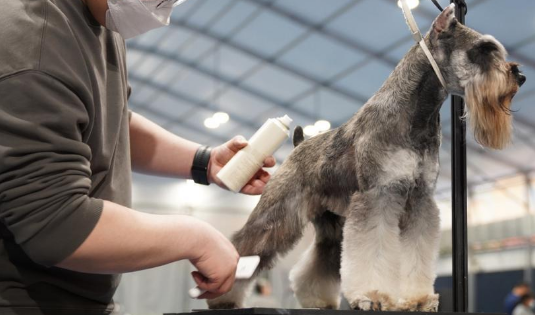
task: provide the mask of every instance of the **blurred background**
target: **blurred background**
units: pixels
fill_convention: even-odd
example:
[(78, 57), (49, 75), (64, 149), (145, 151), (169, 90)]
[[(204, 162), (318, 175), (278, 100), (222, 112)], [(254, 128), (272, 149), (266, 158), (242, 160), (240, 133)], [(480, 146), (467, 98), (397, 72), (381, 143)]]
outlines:
[[(175, 9), (169, 26), (128, 41), (129, 80), (133, 90), (130, 100), (131, 109), (156, 122), (173, 133), (202, 144), (216, 146), (239, 134), (249, 138), (268, 118), (289, 115), (296, 125), (305, 126), (308, 137), (339, 126), (353, 115), (380, 86), (413, 43), (397, 0), (189, 0)], [(535, 132), (535, 0), (468, 0), (467, 25), (481, 32), (494, 35), (509, 51), (510, 59), (522, 64), (522, 70), (528, 79), (513, 101), (515, 128), (513, 144), (503, 151), (484, 149), (469, 135), (467, 140), (469, 197), (469, 226), (470, 310), (480, 312), (503, 312), (503, 298), (515, 283), (524, 280), (533, 283), (532, 248), (535, 238), (534, 206)], [(207, 221), (229, 236), (242, 227), (259, 198), (236, 195), (213, 186), (203, 187), (184, 180), (163, 179), (134, 174), (134, 209), (163, 214), (175, 213), (192, 215)], [(190, 300), (186, 291), (194, 285), (189, 272), (193, 270), (187, 261), (125, 275), (115, 298), (124, 314), (156, 314), (206, 308), (204, 301)], [(442, 107), (443, 141), (441, 155), (441, 167), (436, 197), (441, 209), (443, 234), (437, 271), (436, 289), (442, 293), (444, 310), (451, 308), (451, 215), (450, 100)], [(314, 236), (309, 227), (305, 237), (273, 270), (263, 275), (261, 284), (272, 289), (259, 288), (257, 296), (262, 294), (275, 306), (287, 308), (299, 307), (289, 287), (288, 272)], [(422, 31), (426, 32), (439, 12), (429, 0), (413, 1), (415, 17)], [(279, 165), (292, 150), (290, 140), (276, 154)], [(440, 0), (443, 7), (450, 1)]]

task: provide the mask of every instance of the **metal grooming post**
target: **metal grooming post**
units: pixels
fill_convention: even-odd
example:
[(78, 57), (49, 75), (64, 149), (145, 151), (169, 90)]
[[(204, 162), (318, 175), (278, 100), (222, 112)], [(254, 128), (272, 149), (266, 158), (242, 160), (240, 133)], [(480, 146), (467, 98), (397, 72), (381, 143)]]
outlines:
[[(467, 312), (468, 308), (468, 257), (467, 252), (468, 248), (467, 241), (467, 177), (466, 154), (466, 126), (465, 121), (460, 118), (464, 115), (464, 103), (462, 98), (458, 96), (452, 96), (451, 112), (452, 144), (452, 231), (453, 257), (453, 308), (454, 312)], [(467, 6), (464, 0), (451, 0), (451, 3), (455, 3), (455, 16), (460, 23), (464, 24), (467, 11)]]

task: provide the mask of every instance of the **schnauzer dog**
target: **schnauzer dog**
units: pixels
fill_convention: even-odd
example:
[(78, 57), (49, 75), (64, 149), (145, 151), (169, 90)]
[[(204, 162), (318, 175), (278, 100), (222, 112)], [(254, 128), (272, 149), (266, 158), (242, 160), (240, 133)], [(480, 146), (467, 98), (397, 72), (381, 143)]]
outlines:
[[(506, 62), (506, 50), (493, 36), (481, 34), (461, 24), (455, 19), (453, 6), (449, 6), (435, 20), (425, 39), (445, 78), (446, 88), (442, 86), (421, 48), (416, 44), (400, 62), (378, 92), (348, 121), (340, 127), (302, 142), (301, 129), (293, 141), (297, 146), (271, 179), (246, 225), (234, 235), (233, 242), (241, 255), (261, 255), (259, 270), (272, 267), (277, 256), (286, 253), (300, 238), (306, 223), (312, 222), (316, 232), (315, 241), (292, 271), (290, 277), (295, 295), (304, 308), (339, 308), (340, 290), (355, 310), (379, 310), (437, 311), (438, 295), (434, 293), (435, 268), (439, 239), (439, 211), (433, 198), (439, 167), (439, 149), (441, 138), (439, 111), (449, 93), (465, 97), (467, 112), (476, 140), (486, 147), (501, 149), (510, 142), (512, 131), (511, 100), (526, 78), (520, 72), (516, 63)], [(207, 302), (211, 308), (242, 308), (249, 281), (238, 280), (231, 292)]]

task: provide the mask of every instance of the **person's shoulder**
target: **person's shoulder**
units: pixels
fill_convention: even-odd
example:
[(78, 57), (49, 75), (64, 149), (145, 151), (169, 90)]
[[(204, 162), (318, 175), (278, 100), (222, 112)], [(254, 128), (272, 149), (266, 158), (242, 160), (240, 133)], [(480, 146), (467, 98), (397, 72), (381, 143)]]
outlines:
[(48, 0), (10, 0), (2, 2), (2, 8), (0, 11), (0, 40), (2, 44), (0, 47), (0, 78), (19, 71), (36, 69), (38, 66), (42, 39), (46, 23)]
[(64, 67), (61, 60), (80, 58), (81, 52), (69, 21), (79, 18), (77, 16), (69, 17), (68, 7), (82, 7), (81, 1), (71, 0), (11, 0), (3, 1), (0, 13), (0, 55), (0, 79), (4, 78), (16, 73), (31, 70), (37, 70), (49, 73), (50, 67)]

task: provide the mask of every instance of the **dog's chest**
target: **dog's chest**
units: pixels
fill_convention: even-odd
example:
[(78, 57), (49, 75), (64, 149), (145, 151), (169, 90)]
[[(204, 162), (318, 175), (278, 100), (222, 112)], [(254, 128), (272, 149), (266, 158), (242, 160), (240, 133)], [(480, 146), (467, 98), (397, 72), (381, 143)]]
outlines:
[(438, 154), (424, 153), (420, 158), (419, 168), (420, 172), (420, 180), (419, 182), (429, 189), (434, 190), (439, 172), (440, 165), (439, 164)]

